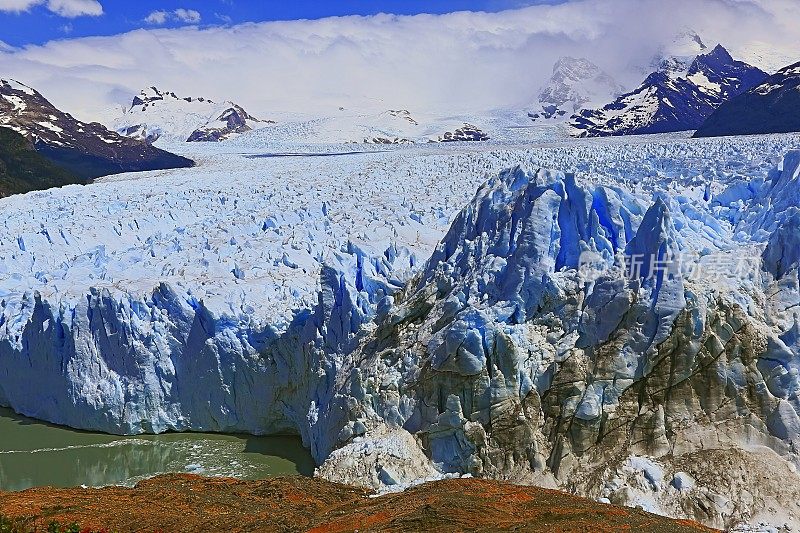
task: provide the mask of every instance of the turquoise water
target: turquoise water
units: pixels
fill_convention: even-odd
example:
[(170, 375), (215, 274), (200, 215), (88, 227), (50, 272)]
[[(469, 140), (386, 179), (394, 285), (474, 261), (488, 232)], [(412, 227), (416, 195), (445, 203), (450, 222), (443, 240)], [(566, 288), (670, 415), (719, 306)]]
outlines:
[(39, 486), (71, 487), (78, 486), (133, 485), (141, 480), (161, 473), (184, 472), (213, 476), (229, 476), (244, 479), (259, 479), (274, 475), (302, 474), (312, 475), (314, 464), (309, 452), (303, 448), (299, 437), (256, 437), (243, 435), (189, 434), (176, 433), (154, 436), (123, 437), (74, 430), (40, 422), (19, 416), (7, 409), (0, 408), (0, 490), (19, 490)]

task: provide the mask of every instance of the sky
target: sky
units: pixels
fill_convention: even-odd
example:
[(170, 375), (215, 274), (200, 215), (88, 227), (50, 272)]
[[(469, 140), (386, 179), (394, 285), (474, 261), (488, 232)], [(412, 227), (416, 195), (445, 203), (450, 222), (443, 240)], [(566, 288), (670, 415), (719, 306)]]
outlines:
[(565, 0), (293, 0), (203, 0), (199, 1), (167, 0), (0, 0), (0, 40), (16, 47), (33, 44), (41, 44), (54, 39), (113, 35), (141, 28), (167, 27), (172, 28), (188, 25), (234, 25), (239, 23), (307, 19), (318, 19), (333, 16), (391, 14), (412, 15), (423, 13), (440, 14), (458, 11), (486, 11), (493, 12), (535, 4), (558, 3)]
[(737, 57), (770, 71), (800, 60), (800, 0), (566, 0), (562, 2), (521, 2), (517, 0), (398, 1), (314, 0), (277, 1), (207, 0), (202, 2), (103, 0), (0, 0), (0, 77), (12, 77), (39, 90), (56, 105), (82, 119), (107, 122), (121, 112), (139, 90), (152, 85), (181, 95), (234, 101), (261, 118), (279, 118), (284, 113), (332, 114), (341, 107), (371, 111), (401, 109), (442, 115), (521, 107), (532, 104), (560, 56), (586, 57), (626, 87), (633, 88), (644, 78), (656, 57), (669, 51), (676, 36), (692, 28), (710, 47), (721, 42)]

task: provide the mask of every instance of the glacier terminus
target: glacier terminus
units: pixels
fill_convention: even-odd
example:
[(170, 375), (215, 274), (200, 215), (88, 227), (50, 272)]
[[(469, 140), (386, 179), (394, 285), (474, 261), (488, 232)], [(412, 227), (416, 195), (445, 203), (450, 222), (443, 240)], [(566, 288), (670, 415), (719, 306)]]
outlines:
[(317, 475), (385, 491), (398, 490), (424, 480), (456, 476), (484, 476), (533, 483), (722, 528), (743, 524), (798, 525), (800, 418), (800, 322), (798, 276), (800, 261), (800, 154), (797, 134), (694, 140), (683, 134), (539, 142), (436, 143), (379, 147), (315, 146), (315, 157), (269, 144), (264, 128), (222, 143), (181, 143), (167, 148), (197, 162), (195, 167), (109, 176), (87, 186), (75, 185), (0, 200), (3, 216), (0, 248), (0, 403), (28, 416), (77, 428), (123, 434), (189, 431), (300, 435), (318, 464)]

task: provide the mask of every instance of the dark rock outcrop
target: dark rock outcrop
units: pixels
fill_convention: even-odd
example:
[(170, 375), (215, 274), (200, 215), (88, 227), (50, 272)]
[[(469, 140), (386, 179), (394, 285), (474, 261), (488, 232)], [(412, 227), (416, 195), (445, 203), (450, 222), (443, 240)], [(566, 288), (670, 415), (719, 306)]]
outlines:
[(465, 123), (463, 127), (458, 128), (451, 132), (446, 132), (438, 138), (438, 142), (461, 142), (486, 141), (490, 139), (489, 135), (484, 132), (477, 127), (473, 125)]
[[(221, 113), (215, 120), (196, 130), (189, 137), (186, 142), (220, 142), (236, 134), (245, 133), (253, 129), (248, 122), (264, 122), (257, 119), (248, 114), (243, 108), (233, 103), (232, 106)], [(271, 120), (266, 122), (273, 123)]]

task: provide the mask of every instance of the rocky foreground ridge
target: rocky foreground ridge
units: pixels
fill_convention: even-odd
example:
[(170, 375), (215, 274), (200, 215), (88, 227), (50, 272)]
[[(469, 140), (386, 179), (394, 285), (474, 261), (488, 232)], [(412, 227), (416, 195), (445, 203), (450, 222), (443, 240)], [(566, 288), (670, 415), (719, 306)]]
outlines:
[(172, 533), (207, 531), (245, 532), (339, 532), (362, 531), (406, 532), (429, 531), (503, 531), (580, 532), (587, 531), (661, 533), (684, 533), (712, 531), (690, 521), (675, 521), (638, 510), (606, 505), (554, 491), (532, 487), (520, 487), (497, 482), (471, 479), (450, 480), (422, 485), (401, 494), (373, 497), (365, 490), (302, 477), (279, 478), (262, 481), (239, 481), (228, 479), (210, 479), (187, 475), (160, 476), (143, 482), (133, 489), (116, 488), (94, 489), (35, 489), (19, 493), (0, 494), (0, 513), (13, 517), (26, 517), (29, 524), (56, 520), (61, 523), (77, 523), (88, 530), (135, 531), (168, 531)]

